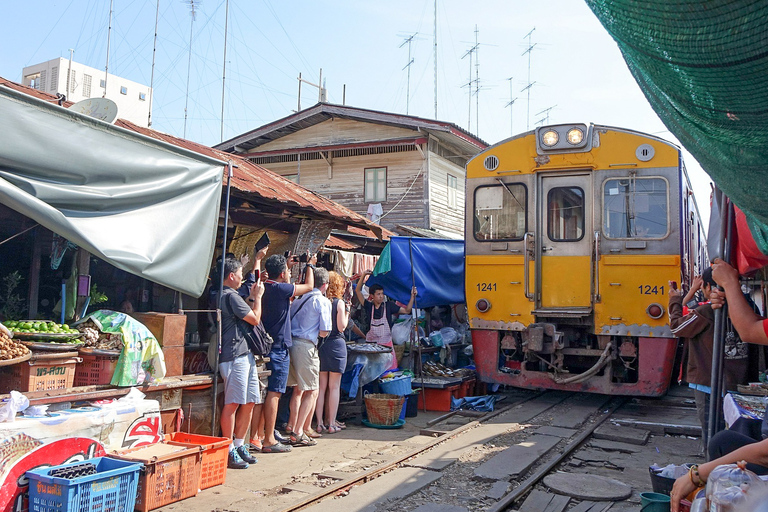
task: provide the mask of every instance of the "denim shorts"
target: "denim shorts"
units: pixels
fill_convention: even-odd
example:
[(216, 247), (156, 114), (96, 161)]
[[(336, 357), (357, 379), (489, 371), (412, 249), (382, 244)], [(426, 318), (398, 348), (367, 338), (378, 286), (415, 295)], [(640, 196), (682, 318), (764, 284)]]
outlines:
[(265, 367), (272, 372), (268, 378), (267, 391), (270, 392), (284, 393), (286, 390), (290, 366), (290, 358), (288, 349), (284, 347), (280, 348), (273, 347), (268, 356), (270, 360)]
[(224, 381), (225, 395), (225, 404), (235, 403), (240, 404), (254, 403), (258, 404), (262, 403), (258, 373), (254, 357), (250, 352), (248, 354), (237, 357), (234, 361), (224, 362), (219, 364), (220, 373)]

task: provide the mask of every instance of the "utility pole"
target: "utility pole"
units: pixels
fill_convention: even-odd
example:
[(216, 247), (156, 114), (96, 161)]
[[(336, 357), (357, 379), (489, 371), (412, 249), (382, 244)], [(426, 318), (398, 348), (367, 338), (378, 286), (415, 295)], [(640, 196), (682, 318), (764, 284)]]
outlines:
[[(186, 88), (184, 116), (184, 121), (183, 138), (186, 139), (186, 131), (188, 115), (189, 84), (190, 81), (191, 67), (193, 28), (196, 14), (195, 0), (189, 0), (190, 12), (191, 17), (188, 59), (188, 70)], [(223, 107), (222, 109), (222, 120), (223, 118)], [(222, 103), (223, 101), (223, 94), (222, 96)], [(222, 139), (223, 137), (223, 131), (222, 133)]]
[(157, 0), (156, 17), (155, 30), (154, 35), (153, 54), (151, 71), (150, 90), (150, 94), (148, 112), (148, 127), (151, 127), (152, 123), (152, 111), (153, 89), (154, 76), (155, 62), (157, 43), (158, 26), (159, 16), (160, 0)]
[(227, 0), (225, 10), (225, 22), (224, 45), (224, 63), (223, 67), (222, 88), (222, 95), (221, 122), (221, 130), (220, 137), (222, 143), (223, 141), (224, 119), (225, 84), (226, 70), (227, 37), (228, 27), (228, 14), (229, 0)]
[[(110, 45), (112, 24), (113, 4), (113, 0), (110, 0), (109, 24), (108, 29), (107, 53), (106, 55), (105, 78), (105, 85), (103, 95), (102, 97), (106, 97), (107, 89), (108, 73), (109, 61)], [(68, 75), (68, 81), (70, 78)]]
[(70, 54), (68, 72), (67, 72), (66, 95), (66, 100), (71, 101), (70, 97), (71, 77), (71, 73), (73, 57), (74, 49), (69, 49)]
[(433, 37), (434, 57), (434, 116), (437, 121), (438, 117), (438, 67), (437, 63), (438, 55), (437, 32), (437, 0), (434, 0), (434, 15), (433, 19), (434, 23), (433, 28), (434, 33)]
[(520, 91), (522, 92), (527, 90), (527, 115), (526, 130), (530, 129), (530, 91), (535, 82), (531, 82), (531, 53), (536, 44), (531, 45), (531, 37), (534, 30), (535, 32), (535, 26), (524, 38), (528, 38), (528, 46), (522, 55), (528, 54), (528, 82), (525, 88)]
[(408, 62), (402, 69), (407, 69), (407, 78), (406, 101), (406, 114), (409, 114), (409, 107), (410, 85), (410, 76), (411, 66), (414, 62), (414, 60), (411, 56), (412, 42), (417, 33), (412, 34), (404, 40), (398, 48), (402, 48), (406, 43), (408, 46)]
[(509, 77), (508, 79), (510, 86), (510, 101), (504, 106), (510, 108), (510, 136), (514, 136), (513, 113), (513, 106), (518, 97), (512, 98), (513, 94), (513, 90), (512, 89), (513, 85), (512, 81), (514, 77)]

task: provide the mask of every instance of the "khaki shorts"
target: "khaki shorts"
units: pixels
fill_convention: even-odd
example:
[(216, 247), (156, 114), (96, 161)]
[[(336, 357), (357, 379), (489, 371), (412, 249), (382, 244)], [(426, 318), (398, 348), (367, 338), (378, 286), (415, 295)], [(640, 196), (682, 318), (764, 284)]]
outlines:
[(319, 369), (320, 363), (318, 350), (315, 344), (308, 340), (297, 338), (293, 338), (293, 345), (289, 348), (290, 356), (290, 369), (288, 377), (288, 387), (297, 386), (300, 391), (316, 390), (319, 389)]

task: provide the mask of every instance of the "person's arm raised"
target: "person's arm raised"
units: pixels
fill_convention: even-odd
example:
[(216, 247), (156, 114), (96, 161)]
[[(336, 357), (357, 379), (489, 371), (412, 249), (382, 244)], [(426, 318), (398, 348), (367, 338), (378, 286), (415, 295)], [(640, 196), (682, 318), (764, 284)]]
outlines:
[[(756, 314), (743, 295), (741, 289), (738, 271), (730, 265), (721, 259), (717, 258), (712, 262), (713, 279), (723, 290), (729, 306), (728, 315), (732, 322), (734, 327), (743, 341), (757, 344), (768, 345), (768, 337), (763, 326), (763, 319)], [(722, 294), (718, 291), (714, 291), (711, 295), (711, 299), (714, 309), (722, 304)]]

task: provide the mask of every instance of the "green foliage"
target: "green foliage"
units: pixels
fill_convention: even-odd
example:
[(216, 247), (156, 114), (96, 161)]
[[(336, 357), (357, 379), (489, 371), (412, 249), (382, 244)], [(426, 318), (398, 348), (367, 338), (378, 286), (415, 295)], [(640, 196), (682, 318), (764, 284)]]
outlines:
[(100, 304), (108, 301), (108, 297), (103, 293), (98, 291), (95, 284), (91, 286), (90, 295), (90, 305)]
[(0, 286), (0, 317), (7, 319), (18, 319), (23, 317), (26, 311), (25, 300), (21, 295), (14, 293), (19, 285), (22, 281), (22, 276), (17, 270), (2, 278), (2, 283)]

